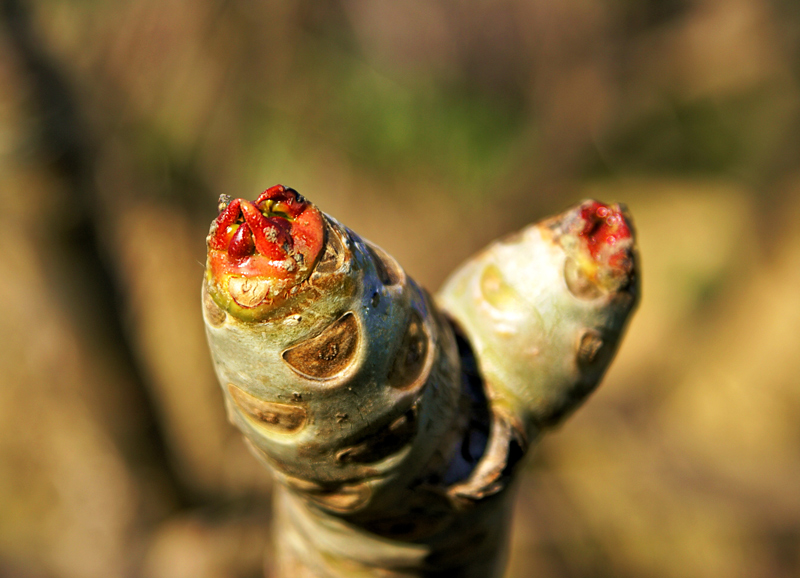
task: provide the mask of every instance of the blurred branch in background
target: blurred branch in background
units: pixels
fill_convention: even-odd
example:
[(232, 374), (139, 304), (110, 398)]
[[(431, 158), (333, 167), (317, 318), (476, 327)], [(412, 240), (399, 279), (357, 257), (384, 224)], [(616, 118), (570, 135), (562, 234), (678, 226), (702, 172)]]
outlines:
[(203, 338), (198, 297), (206, 230), (221, 192), (249, 198), (277, 181), (293, 186), (397, 257), (416, 278), (433, 290), (459, 261), (489, 240), (589, 195), (628, 203), (637, 219), (645, 272), (644, 301), (620, 358), (593, 403), (539, 449), (521, 493), (510, 576), (796, 576), (800, 570), (800, 387), (797, 383), (800, 310), (796, 221), (800, 215), (800, 7), (791, 0), (500, 1), (496, 2), (323, 0), (260, 4), (237, 1), (135, 0), (111, 3), (52, 0), (3, 0), (0, 39), (0, 194), (2, 198), (0, 253), (0, 575), (28, 577), (258, 576), (266, 537), (269, 482), (225, 420)]

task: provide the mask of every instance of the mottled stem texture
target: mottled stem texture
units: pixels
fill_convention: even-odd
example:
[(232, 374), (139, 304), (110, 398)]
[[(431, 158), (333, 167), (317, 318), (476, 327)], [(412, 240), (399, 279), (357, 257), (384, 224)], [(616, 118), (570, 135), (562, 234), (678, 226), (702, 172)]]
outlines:
[(501, 576), (505, 565), (514, 484), (521, 463), (535, 440), (576, 408), (597, 385), (609, 365), (639, 294), (637, 258), (631, 221), (623, 207), (588, 201), (496, 242), (462, 264), (434, 298), (416, 284), (390, 255), (338, 223), (290, 188), (276, 184), (252, 202), (223, 196), (208, 237), (208, 257), (203, 289), (203, 310), (211, 352), (231, 422), (241, 430), (248, 445), (276, 478), (273, 556), (267, 561), (268, 575), (283, 577), (448, 577), (481, 578)]

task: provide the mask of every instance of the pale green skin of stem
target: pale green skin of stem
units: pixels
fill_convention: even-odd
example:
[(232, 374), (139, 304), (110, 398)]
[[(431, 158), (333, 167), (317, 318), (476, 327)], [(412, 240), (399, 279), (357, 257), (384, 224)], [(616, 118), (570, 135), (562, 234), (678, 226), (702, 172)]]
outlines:
[(307, 505), (299, 494), (279, 485), (274, 496), (275, 557), (266, 562), (273, 577), (354, 578), (499, 578), (503, 576), (508, 553), (511, 509), (513, 505), (514, 491), (506, 491), (487, 502), (459, 512), (445, 530), (431, 539), (413, 542), (387, 539), (367, 531), (339, 517)]
[[(638, 289), (635, 279), (628, 291), (603, 293), (593, 298), (580, 297), (570, 291), (564, 274), (568, 255), (546, 226), (537, 223), (504, 240), (497, 241), (462, 265), (446, 282), (437, 296), (438, 305), (459, 324), (469, 338), (486, 382), (493, 409), (497, 413), (506, 414), (531, 441), (543, 428), (553, 426), (575, 409), (598, 384), (614, 355), (630, 314), (637, 301)], [(579, 344), (587, 331), (601, 338), (602, 345), (592, 361), (579, 360)], [(564, 245), (570, 246), (572, 239), (565, 239)]]
[[(458, 360), (452, 335), (443, 335), (429, 310), (430, 304), (427, 295), (395, 265), (399, 282), (386, 286), (380, 281), (363, 241), (328, 217), (332, 232), (339, 234), (349, 258), (342, 259), (338, 273), (348, 280), (326, 291), (324, 298), (311, 299), (301, 311), (280, 312), (264, 322), (242, 321), (228, 314), (220, 325), (211, 324), (206, 310), (206, 328), (215, 368), (224, 393), (230, 420), (243, 432), (258, 457), (277, 472), (279, 479), (300, 479), (334, 492), (338, 486), (359, 486), (369, 503), (391, 498), (383, 493), (406, 484), (431, 460), (438, 447), (427, 440), (443, 438), (454, 425), (460, 392), (458, 378)], [(299, 375), (281, 356), (285, 350), (314, 336), (349, 311), (355, 316), (361, 336), (353, 362), (340, 374), (330, 379), (316, 379)], [(376, 463), (343, 463), (335, 459), (337, 452), (359, 440), (363, 432), (403, 414), (415, 401), (419, 406), (418, 435), (399, 451)], [(429, 344), (420, 379), (404, 388), (390, 387), (386, 379), (394, 359), (386, 353), (397, 350), (412, 310), (416, 310), (422, 319)], [(238, 407), (227, 388), (229, 383), (261, 401), (304, 407), (309, 417), (300, 431), (287, 433), (253, 419)], [(350, 513), (369, 504), (361, 502), (340, 508)]]
[[(458, 402), (460, 382), (452, 335), (440, 326), (422, 292), (404, 275), (397, 286), (383, 287), (358, 238), (330, 220), (348, 241), (353, 259), (344, 272), (354, 282), (328, 292), (302, 312), (299, 324), (277, 318), (265, 323), (241, 322), (229, 316), (221, 326), (213, 327), (206, 316), (209, 342), (232, 420), (285, 485), (276, 491), (275, 546), (277, 576), (354, 577), (405, 577), (456, 576), (471, 578), (503, 576), (512, 493), (509, 482), (483, 495), (484, 475), (503, 468), (507, 443), (498, 424), (508, 424), (524, 439), (523, 450), (544, 430), (577, 406), (599, 381), (611, 359), (636, 298), (611, 292), (589, 300), (572, 295), (564, 279), (566, 253), (545, 228), (533, 225), (505, 241), (495, 243), (457, 269), (437, 296), (438, 305), (457, 323), (470, 340), (486, 383), (494, 423), (486, 454), (472, 476), (460, 484), (475, 501), (454, 501), (447, 514), (448, 525), (438, 534), (413, 542), (382, 538), (347, 520), (350, 513), (377, 513), (407, 498), (414, 480), (456, 451), (451, 433), (459, 427)], [(331, 457), (353, 439), (336, 415), (354, 416), (353, 428), (366, 428), (412, 402), (409, 391), (394, 391), (382, 381), (391, 363), (391, 352), (401, 338), (410, 307), (422, 314), (430, 341), (425, 369), (428, 385), (412, 388), (420, 401), (419, 433), (402, 449), (377, 464), (339, 464)], [(316, 334), (347, 311), (353, 311), (367, 339), (361, 341), (357, 362), (331, 384), (300, 378), (280, 358), (283, 350)], [(261, 400), (287, 403), (298, 392), (313, 417), (299, 433), (278, 434), (256, 424), (239, 410), (225, 387), (229, 382)], [(316, 500), (313, 485), (369, 486), (369, 498), (343, 511)], [(602, 336), (602, 352), (593, 363), (578, 363), (580, 336), (589, 329)], [(322, 442), (322, 451), (311, 461), (300, 448)], [(450, 562), (431, 565), (430, 559), (444, 552), (460, 554)], [(381, 309), (375, 311), (370, 302), (375, 291), (381, 291)], [(312, 482), (310, 492), (290, 479)], [(441, 487), (442, 496), (455, 489)], [(473, 537), (483, 534), (477, 546)]]

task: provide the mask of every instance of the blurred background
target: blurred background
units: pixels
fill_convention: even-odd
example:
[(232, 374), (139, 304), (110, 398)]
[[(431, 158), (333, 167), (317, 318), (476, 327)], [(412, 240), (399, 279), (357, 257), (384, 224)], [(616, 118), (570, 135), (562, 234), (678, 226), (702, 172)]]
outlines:
[(292, 186), (359, 233), (387, 249), (423, 284), (434, 291), (454, 266), (490, 240), (589, 196), (628, 204), (638, 226), (643, 268), (643, 300), (611, 372), (589, 403), (538, 447), (520, 486), (508, 578), (800, 577), (800, 214), (800, 4), (795, 0), (320, 0), (249, 2), (241, 0), (0, 0), (0, 576), (18, 578), (257, 578), (269, 540), (270, 480), (226, 421), (203, 334), (199, 300), (206, 235), (220, 193), (251, 198), (276, 182)]

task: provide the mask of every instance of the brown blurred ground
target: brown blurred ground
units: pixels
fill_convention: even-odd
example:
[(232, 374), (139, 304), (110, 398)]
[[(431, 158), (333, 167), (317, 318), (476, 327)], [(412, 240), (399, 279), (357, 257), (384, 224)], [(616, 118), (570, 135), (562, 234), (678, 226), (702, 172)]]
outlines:
[(305, 0), (263, 3), (205, 0), (49, 1), (0, 0), (0, 477), (0, 576), (28, 578), (250, 578), (258, 576), (269, 535), (269, 480), (226, 422), (204, 342), (198, 302), (206, 231), (220, 193), (251, 197), (276, 182), (294, 186), (349, 226), (393, 252), (416, 278), (433, 290), (458, 262), (487, 241), (587, 196), (627, 202), (637, 222), (643, 259), (644, 299), (610, 375), (586, 408), (540, 446), (521, 485), (509, 577), (790, 577), (800, 575), (800, 168), (800, 4), (792, 0), (500, 0), (493, 2), (357, 0)]

